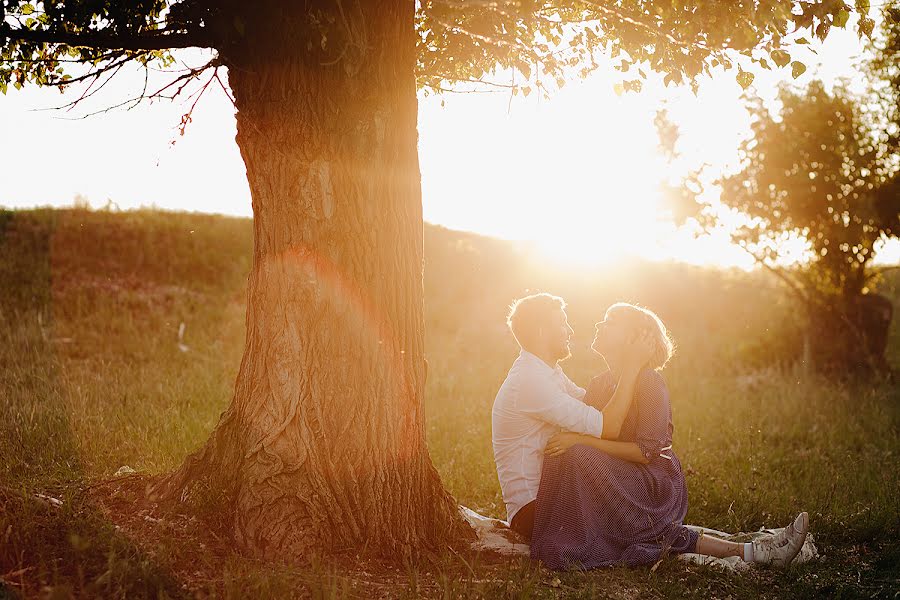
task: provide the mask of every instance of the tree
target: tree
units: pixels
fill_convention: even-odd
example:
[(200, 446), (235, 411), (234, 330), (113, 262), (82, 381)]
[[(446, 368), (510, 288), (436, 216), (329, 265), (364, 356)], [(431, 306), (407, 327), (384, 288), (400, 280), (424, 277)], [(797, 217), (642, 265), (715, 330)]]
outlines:
[(734, 236), (761, 264), (774, 265), (785, 256), (786, 240), (792, 237), (808, 244), (807, 261), (794, 269), (777, 271), (801, 299), (809, 313), (815, 362), (826, 369), (882, 362), (891, 309), (875, 297), (865, 297), (879, 271), (870, 268), (879, 242), (897, 235), (900, 215), (900, 180), (895, 149), (888, 137), (864, 111), (859, 101), (841, 86), (829, 93), (821, 82), (814, 81), (802, 92), (783, 87), (779, 95), (780, 113), (769, 112), (758, 99), (751, 103), (752, 135), (741, 147), (742, 171), (722, 180), (721, 202), (750, 219)]
[(352, 547), (389, 556), (439, 548), (468, 534), (452, 498), (444, 491), (426, 450), (422, 406), (424, 379), (422, 287), (422, 219), (416, 133), (417, 84), (438, 91), (458, 82), (507, 87), (514, 93), (543, 92), (564, 84), (566, 74), (591, 72), (603, 51), (619, 61), (626, 89), (639, 89), (647, 67), (666, 74), (666, 83), (691, 82), (720, 64), (788, 65), (788, 31), (807, 30), (824, 37), (832, 26), (844, 26), (849, 6), (840, 1), (707, 2), (696, 0), (662, 3), (643, 0), (563, 2), (428, 0), (414, 0), (274, 2), (186, 0), (169, 5), (163, 0), (46, 0), (37, 3), (2, 0), (0, 17), (0, 86), (87, 84), (81, 96), (92, 94), (129, 61), (166, 67), (172, 63), (170, 49), (197, 46), (215, 49), (216, 57), (206, 67), (175, 76), (165, 88), (136, 97), (178, 96), (192, 80), (222, 83), (217, 71), (225, 66), (237, 113), (237, 142), (246, 165), (254, 214), (254, 259), (248, 287), (247, 340), (233, 399), (207, 443), (174, 473), (155, 481), (150, 493), (161, 502), (213, 497), (241, 549), (261, 556), (300, 557), (311, 551)]
[(869, 46), (875, 58), (864, 66), (869, 78), (871, 93), (876, 102), (882, 117), (879, 122), (887, 143), (895, 148), (900, 148), (900, 8), (887, 4), (883, 8), (883, 25), (878, 36), (871, 39)]

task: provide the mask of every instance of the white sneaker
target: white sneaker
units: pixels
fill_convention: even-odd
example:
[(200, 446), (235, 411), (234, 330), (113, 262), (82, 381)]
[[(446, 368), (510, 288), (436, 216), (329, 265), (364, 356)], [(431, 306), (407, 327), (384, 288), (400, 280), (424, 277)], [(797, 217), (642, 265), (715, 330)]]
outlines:
[(787, 566), (797, 555), (803, 546), (807, 536), (809, 523), (807, 513), (802, 511), (793, 522), (776, 535), (752, 542), (753, 562), (763, 564), (772, 564), (778, 566)]

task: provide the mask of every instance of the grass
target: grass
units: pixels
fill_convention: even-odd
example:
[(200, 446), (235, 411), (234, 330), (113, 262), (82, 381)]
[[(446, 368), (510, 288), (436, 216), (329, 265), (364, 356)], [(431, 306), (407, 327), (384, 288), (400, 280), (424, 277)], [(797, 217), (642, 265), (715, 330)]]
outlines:
[[(279, 567), (232, 555), (224, 562), (198, 545), (219, 543), (187, 521), (169, 530), (135, 508), (135, 527), (148, 535), (138, 540), (115, 527), (87, 489), (125, 465), (150, 474), (172, 469), (205, 439), (228, 402), (244, 341), (244, 289), (253, 238), (249, 220), (144, 211), (123, 213), (43, 210), (0, 213), (0, 513), (0, 593), (26, 597), (486, 597), (894, 597), (900, 590), (900, 473), (895, 467), (900, 445), (900, 392), (892, 381), (828, 381), (799, 364), (800, 330), (789, 301), (765, 274), (715, 271), (676, 265), (629, 264), (586, 275), (539, 264), (513, 245), (434, 227), (426, 229), (427, 425), (430, 452), (447, 488), (461, 503), (490, 516), (505, 517), (490, 446), (490, 409), (494, 395), (518, 350), (502, 324), (507, 303), (528, 288), (548, 289), (567, 297), (576, 334), (575, 355), (564, 367), (574, 380), (585, 383), (603, 364), (586, 350), (594, 321), (614, 299), (636, 300), (659, 311), (679, 342), (679, 355), (664, 373), (672, 393), (676, 449), (686, 468), (690, 499), (688, 522), (730, 531), (781, 525), (801, 508), (809, 511), (823, 560), (785, 572), (762, 569), (738, 576), (667, 560), (657, 569), (608, 569), (585, 573), (552, 573), (525, 560), (492, 561), (476, 556), (446, 556), (437, 564), (406, 567), (315, 562), (304, 568)], [(900, 335), (896, 322), (891, 330), (889, 361), (900, 366)], [(886, 279), (880, 290), (898, 303), (900, 279)], [(34, 494), (62, 499), (59, 509)]]

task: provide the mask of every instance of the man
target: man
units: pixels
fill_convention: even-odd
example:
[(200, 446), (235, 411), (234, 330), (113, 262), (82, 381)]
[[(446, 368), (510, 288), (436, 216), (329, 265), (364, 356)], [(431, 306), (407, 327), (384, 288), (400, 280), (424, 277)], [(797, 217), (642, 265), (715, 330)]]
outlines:
[(637, 340), (628, 348), (626, 365), (622, 370), (615, 394), (602, 412), (584, 403), (585, 390), (573, 383), (563, 372), (558, 363), (570, 356), (569, 341), (573, 331), (568, 323), (563, 299), (543, 292), (520, 299), (511, 306), (508, 324), (521, 349), (494, 401), (492, 413), (492, 439), (495, 462), (511, 528), (530, 540), (534, 521), (534, 512), (546, 443), (553, 434), (561, 430), (585, 434), (605, 439), (616, 439), (631, 403), (638, 373), (650, 356), (650, 346), (643, 340)]

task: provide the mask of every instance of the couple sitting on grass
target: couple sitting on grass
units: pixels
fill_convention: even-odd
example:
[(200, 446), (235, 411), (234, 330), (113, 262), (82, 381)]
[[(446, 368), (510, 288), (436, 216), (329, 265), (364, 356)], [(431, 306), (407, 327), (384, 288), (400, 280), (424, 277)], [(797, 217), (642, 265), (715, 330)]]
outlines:
[(540, 293), (514, 302), (507, 321), (522, 350), (495, 398), (492, 414), (492, 440), (496, 465), (511, 528), (529, 540), (531, 556), (556, 569), (652, 564), (668, 553), (696, 553), (722, 558), (736, 556), (748, 562), (786, 566), (795, 558), (806, 540), (809, 516), (804, 512), (775, 537), (743, 544), (700, 534), (682, 525), (688, 509), (686, 483), (680, 462), (672, 448), (672, 418), (667, 386), (659, 372), (672, 355), (673, 345), (661, 320), (649, 310), (622, 303), (612, 305), (596, 328), (592, 349), (604, 358), (610, 370), (594, 378), (585, 391), (565, 376), (558, 363), (570, 356), (569, 341), (571, 334), (562, 298)]

